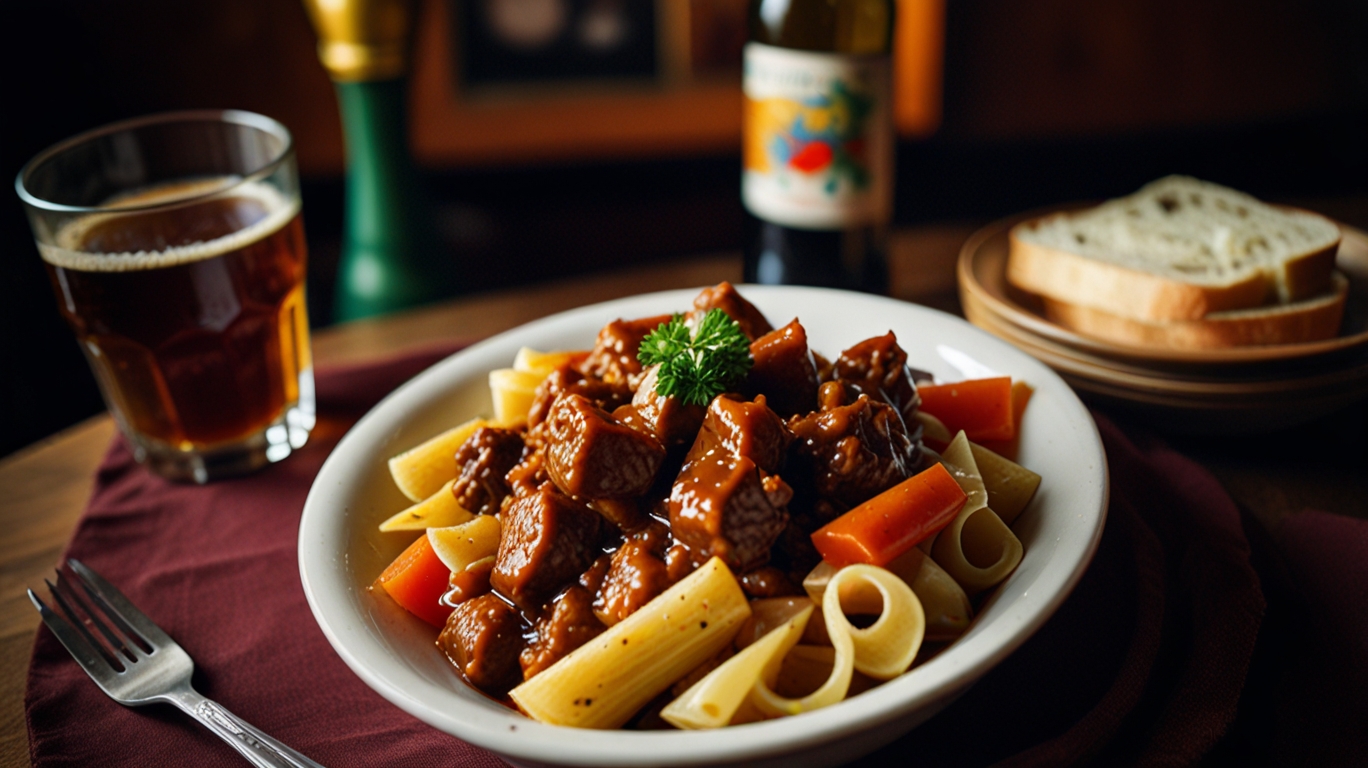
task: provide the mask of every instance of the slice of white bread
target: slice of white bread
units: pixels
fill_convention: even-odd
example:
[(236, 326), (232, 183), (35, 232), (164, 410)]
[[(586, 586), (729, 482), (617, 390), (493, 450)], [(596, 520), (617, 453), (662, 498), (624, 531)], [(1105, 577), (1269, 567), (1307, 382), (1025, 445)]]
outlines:
[(1071, 304), (1048, 298), (1043, 299), (1045, 314), (1050, 321), (1085, 335), (1128, 346), (1199, 350), (1221, 349), (1238, 346), (1292, 344), (1329, 339), (1338, 335), (1348, 294), (1349, 282), (1344, 275), (1334, 271), (1332, 275), (1332, 290), (1327, 294), (1302, 301), (1248, 309), (1214, 312), (1199, 320), (1148, 322), (1125, 317), (1099, 309)]
[(1076, 306), (1099, 309), (1118, 316), (1149, 322), (1200, 319), (1212, 313), (1299, 301), (1329, 293), (1340, 231), (1333, 221), (1309, 212), (1269, 206), (1243, 193), (1188, 177), (1170, 176), (1151, 183), (1135, 193), (1080, 212), (1057, 214), (1019, 224), (1012, 229), (1007, 279), (1021, 289)]

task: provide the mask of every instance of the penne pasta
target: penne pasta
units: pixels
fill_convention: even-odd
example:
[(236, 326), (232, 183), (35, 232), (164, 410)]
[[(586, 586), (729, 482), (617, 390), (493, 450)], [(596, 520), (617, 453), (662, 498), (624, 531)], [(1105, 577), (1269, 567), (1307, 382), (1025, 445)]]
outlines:
[(527, 347), (521, 347), (514, 357), (513, 370), (539, 374), (543, 376), (548, 376), (560, 366), (573, 363), (587, 356), (587, 351), (563, 351), (543, 352)]
[(1004, 523), (1011, 527), (1016, 518), (1032, 499), (1042, 479), (1040, 475), (980, 445), (970, 443), (972, 454), (985, 486), (988, 497), (988, 504)]
[(932, 442), (937, 445), (944, 445), (949, 443), (953, 438), (945, 424), (938, 418), (920, 409), (913, 413), (914, 420), (923, 428), (923, 439)]
[(494, 418), (498, 423), (509, 425), (525, 423), (532, 405), (538, 385), (546, 378), (546, 374), (527, 371), (521, 371), (511, 368), (495, 369), (489, 373), (489, 382), (493, 405)]
[(715, 557), (631, 615), (508, 693), (515, 703), (532, 718), (545, 723), (590, 728), (617, 728), (627, 721), (638, 709), (731, 642), (751, 610), (734, 576), (722, 561)]
[(460, 573), (476, 562), (497, 555), (501, 526), (497, 518), (487, 515), (479, 515), (464, 523), (452, 526), (428, 528), (427, 535), (439, 559), (454, 573)]
[(660, 714), (663, 719), (681, 729), (701, 729), (722, 727), (728, 724), (752, 692), (757, 682), (763, 679), (767, 685), (773, 686), (786, 655), (798, 642), (814, 609), (810, 604), (785, 622), (776, 627), (719, 666), (665, 707)]
[(943, 453), (943, 459), (970, 499), (954, 520), (937, 535), (931, 547), (931, 557), (969, 594), (977, 594), (999, 583), (1009, 575), (1021, 561), (1024, 550), (1019, 540), (986, 503), (988, 496), (967, 439), (961, 431)]
[(420, 502), (430, 497), (459, 474), (454, 459), (457, 450), (478, 428), (489, 423), (482, 419), (472, 419), (431, 438), (415, 447), (389, 459), (388, 465), (394, 482), (401, 492), (412, 501)]
[(380, 524), (379, 529), (385, 532), (419, 530), (457, 525), (468, 521), (475, 516), (458, 504), (453, 493), (454, 477), (425, 499), (392, 516)]

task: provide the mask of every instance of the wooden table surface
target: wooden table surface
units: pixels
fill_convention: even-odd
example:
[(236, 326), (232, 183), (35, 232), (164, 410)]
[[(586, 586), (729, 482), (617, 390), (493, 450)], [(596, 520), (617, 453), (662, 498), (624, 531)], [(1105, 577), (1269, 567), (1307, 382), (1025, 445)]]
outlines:
[[(0, 461), (0, 765), (28, 766), (28, 743), (23, 711), (25, 677), (38, 617), (23, 591), (51, 574), (90, 494), (94, 471), (116, 431), (108, 415), (99, 415)], [(315, 334), (313, 349), (318, 366), (372, 359), (446, 340), (481, 338), (564, 309), (644, 292), (740, 280), (740, 261), (737, 255), (720, 254), (470, 297), (385, 318), (336, 326)], [(1308, 506), (1368, 519), (1368, 470), (1364, 466), (1365, 408), (1361, 405), (1293, 432), (1257, 439), (1177, 439), (1176, 446), (1205, 465), (1223, 482), (1233, 497), (1267, 527)], [(960, 246), (976, 227), (967, 224), (924, 227), (900, 231), (892, 244), (892, 292), (895, 296), (956, 312), (954, 264)]]

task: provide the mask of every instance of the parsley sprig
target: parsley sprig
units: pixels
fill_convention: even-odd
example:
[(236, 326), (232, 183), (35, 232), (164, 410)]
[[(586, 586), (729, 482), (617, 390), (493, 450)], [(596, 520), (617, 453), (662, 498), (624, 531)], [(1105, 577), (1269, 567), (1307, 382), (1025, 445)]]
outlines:
[(717, 395), (740, 382), (750, 368), (752, 361), (749, 350), (749, 341), (737, 322), (720, 309), (708, 310), (692, 335), (682, 315), (676, 314), (671, 321), (661, 324), (644, 339), (639, 348), (638, 359), (645, 365), (659, 365), (656, 393), (662, 396), (677, 396), (686, 404), (706, 405)]

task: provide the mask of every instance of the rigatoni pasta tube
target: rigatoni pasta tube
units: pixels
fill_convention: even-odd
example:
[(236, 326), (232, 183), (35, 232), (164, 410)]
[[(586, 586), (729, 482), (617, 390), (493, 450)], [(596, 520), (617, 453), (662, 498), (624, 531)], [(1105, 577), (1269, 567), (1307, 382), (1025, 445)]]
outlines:
[(988, 496), (988, 504), (1005, 524), (1011, 526), (1016, 518), (1032, 499), (1042, 479), (1040, 475), (978, 444), (970, 443), (971, 451)]
[(773, 686), (785, 656), (801, 637), (814, 608), (810, 604), (786, 622), (773, 629), (719, 666), (661, 710), (661, 718), (681, 729), (705, 729), (725, 726), (750, 695), (757, 681), (764, 679), (768, 685)]
[(934, 641), (951, 641), (966, 630), (973, 615), (972, 605), (962, 587), (930, 557), (918, 549), (914, 548), (886, 566), (888, 570), (901, 578), (909, 584), (921, 603), (925, 620), (925, 638)]
[[(926, 639), (945, 641), (958, 637), (968, 626), (973, 614), (969, 598), (957, 582), (920, 549), (914, 547), (885, 566), (887, 570), (899, 577), (912, 588), (923, 608)], [(828, 582), (839, 570), (828, 563), (822, 561), (804, 578), (803, 586), (811, 599), (820, 603)], [(855, 604), (849, 595), (844, 604), (849, 613), (876, 613), (879, 609), (879, 596), (873, 595), (874, 600), (868, 605)]]
[(606, 729), (620, 727), (639, 709), (679, 679), (727, 645), (751, 613), (746, 598), (734, 576), (720, 559), (714, 558), (631, 615), (510, 692), (511, 699), (532, 718), (545, 723), (577, 727)]
[[(776, 693), (764, 680), (756, 681), (750, 701), (761, 714), (767, 717), (779, 717), (799, 714), (832, 705), (844, 699), (848, 692), (854, 671), (854, 651), (849, 633), (839, 630), (832, 632), (832, 617), (825, 616), (834, 652), (830, 674), (822, 685), (808, 695), (798, 698), (789, 698)], [(840, 621), (849, 626), (842, 615)], [(839, 604), (834, 611), (840, 615)]]
[[(781, 693), (813, 690), (826, 680), (835, 661), (835, 651), (830, 645), (812, 645), (799, 643), (784, 658), (774, 689)], [(852, 675), (846, 698), (850, 698), (875, 687), (881, 682), (861, 673), (857, 670)], [(809, 621), (809, 628), (817, 622)], [(737, 724), (737, 718), (733, 718), (733, 724)]]
[[(919, 599), (903, 579), (883, 568), (861, 564), (844, 567), (829, 579), (821, 597), (824, 617), (835, 648), (835, 634), (844, 633), (851, 637), (855, 669), (876, 679), (888, 680), (905, 672), (915, 658), (925, 634), (925, 616)], [(871, 608), (878, 610), (879, 618), (870, 626), (863, 628), (852, 626), (846, 616), (846, 612), (872, 613)]]
[(931, 549), (932, 558), (971, 595), (984, 591), (1005, 579), (1021, 561), (1024, 551), (1023, 546), (1013, 533), (987, 505), (987, 494), (967, 439), (962, 431), (942, 454), (944, 461), (952, 466), (952, 473), (970, 498), (953, 521), (937, 535)]

